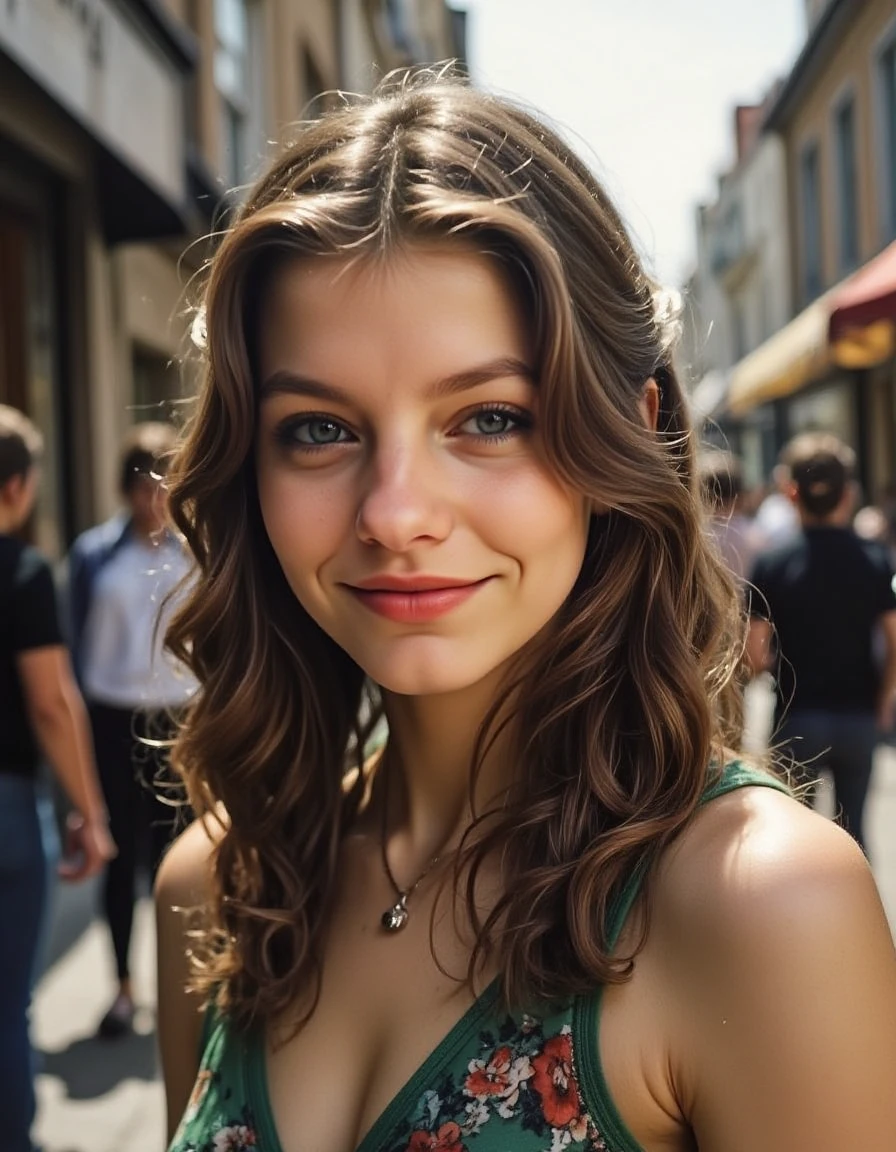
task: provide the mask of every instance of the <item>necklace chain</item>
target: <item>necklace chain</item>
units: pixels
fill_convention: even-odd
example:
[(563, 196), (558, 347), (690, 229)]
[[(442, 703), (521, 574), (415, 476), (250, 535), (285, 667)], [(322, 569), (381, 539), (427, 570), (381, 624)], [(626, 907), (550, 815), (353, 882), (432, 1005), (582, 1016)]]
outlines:
[(384, 763), (381, 834), (380, 843), (382, 861), (385, 873), (396, 895), (396, 902), (384, 912), (381, 918), (381, 924), (386, 932), (395, 933), (404, 928), (409, 918), (408, 901), (418, 887), (439, 861), (440, 855), (435, 855), (409, 887), (402, 889), (396, 881), (388, 860), (387, 849), (388, 803), (388, 768)]

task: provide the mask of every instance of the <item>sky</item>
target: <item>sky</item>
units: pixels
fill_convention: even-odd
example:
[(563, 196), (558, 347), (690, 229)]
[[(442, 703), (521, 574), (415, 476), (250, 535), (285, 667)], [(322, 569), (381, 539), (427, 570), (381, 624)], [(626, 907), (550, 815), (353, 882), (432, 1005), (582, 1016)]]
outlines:
[(612, 194), (650, 267), (665, 282), (680, 286), (693, 269), (696, 248), (694, 219), (696, 204), (713, 200), (717, 177), (733, 162), (733, 111), (735, 104), (759, 102), (776, 77), (786, 76), (805, 38), (804, 0), (451, 0), (453, 6), (468, 10), (470, 69), (477, 83), (523, 100), (548, 115), (585, 157)]

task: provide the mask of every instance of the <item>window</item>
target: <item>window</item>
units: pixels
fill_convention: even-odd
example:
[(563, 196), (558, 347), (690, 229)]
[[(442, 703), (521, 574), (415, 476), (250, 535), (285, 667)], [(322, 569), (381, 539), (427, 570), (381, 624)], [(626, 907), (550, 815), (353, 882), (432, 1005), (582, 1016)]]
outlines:
[(746, 310), (744, 301), (736, 298), (732, 303), (734, 357), (735, 361), (741, 360), (749, 351)]
[(386, 22), (390, 38), (395, 48), (410, 58), (412, 54), (411, 41), (409, 33), (405, 0), (386, 0), (385, 7)]
[(304, 44), (301, 55), (301, 74), (303, 78), (303, 90), (304, 98), (301, 113), (303, 117), (318, 116), (331, 102), (327, 100), (321, 100), (322, 95), (328, 87), (314, 55), (309, 46)]
[(821, 293), (822, 286), (822, 249), (819, 162), (819, 152), (817, 144), (812, 143), (804, 148), (800, 161), (800, 173), (799, 184), (801, 216), (802, 262), (802, 285), (804, 302), (808, 303)]
[(216, 46), (214, 62), (215, 83), (220, 99), (221, 166), (226, 181), (233, 186), (246, 180), (247, 171), (246, 140), (249, 107), (249, 21), (246, 0), (215, 0), (215, 26)]
[(879, 84), (879, 105), (881, 117), (882, 207), (881, 215), (885, 240), (896, 238), (896, 34), (894, 34), (879, 56), (878, 64)]
[(855, 111), (854, 100), (850, 97), (838, 106), (834, 114), (834, 139), (838, 204), (839, 267), (841, 275), (854, 269), (859, 261), (858, 213), (857, 190)]

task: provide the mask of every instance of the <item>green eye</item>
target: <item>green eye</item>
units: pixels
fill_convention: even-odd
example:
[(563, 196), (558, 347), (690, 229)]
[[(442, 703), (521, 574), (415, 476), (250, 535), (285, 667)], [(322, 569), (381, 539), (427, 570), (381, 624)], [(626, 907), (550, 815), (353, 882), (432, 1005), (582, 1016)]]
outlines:
[(354, 437), (342, 423), (328, 416), (304, 416), (285, 420), (276, 432), (276, 440), (286, 448), (301, 449), (322, 447), (354, 441)]
[(501, 411), (490, 410), (478, 413), (473, 420), (477, 431), (484, 435), (489, 436), (505, 434), (516, 423), (510, 415)]
[(524, 411), (495, 405), (483, 407), (468, 415), (457, 428), (457, 433), (478, 440), (499, 442), (527, 431), (532, 427), (532, 416)]
[(323, 418), (315, 418), (296, 425), (294, 435), (299, 442), (319, 445), (336, 443), (346, 436), (345, 429), (335, 421)]

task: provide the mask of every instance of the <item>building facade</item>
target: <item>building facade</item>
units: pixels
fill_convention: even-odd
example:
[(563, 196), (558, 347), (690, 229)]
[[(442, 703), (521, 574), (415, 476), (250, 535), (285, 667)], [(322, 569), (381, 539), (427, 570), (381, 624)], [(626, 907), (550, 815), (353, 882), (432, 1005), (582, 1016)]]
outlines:
[(739, 106), (734, 112), (735, 165), (719, 179), (717, 200), (697, 209), (697, 268), (686, 295), (685, 370), (696, 383), (693, 393), (695, 415), (704, 421), (704, 439), (733, 447), (742, 456), (747, 483), (760, 483), (773, 434), (765, 411), (733, 423), (724, 416), (731, 373), (735, 366), (789, 320), (791, 309), (785, 151), (780, 139), (760, 132), (760, 126), (772, 96), (765, 104)]
[(340, 89), (369, 90), (373, 77), (397, 66), (461, 55), (456, 24), (442, 0), (78, 0), (8, 0), (0, 6), (0, 400), (26, 410), (42, 429), (47, 443), (43, 490), (33, 535), (48, 553), (59, 557), (74, 534), (116, 507), (117, 447), (126, 428), (138, 419), (177, 417), (191, 389), (183, 371), (195, 285), (217, 224), (297, 122), (317, 112), (320, 93)]
[(14, 0), (0, 9), (0, 399), (29, 411), (47, 438), (42, 500), (37, 515), (35, 538), (52, 554), (60, 554), (72, 525), (88, 522), (111, 478), (98, 446), (116, 443), (132, 397), (121, 383), (134, 373), (118, 334), (132, 329), (135, 356), (144, 326), (137, 294), (129, 291), (130, 268), (114, 260), (114, 253), (132, 244), (157, 243), (165, 237), (187, 233), (196, 227), (182, 126), (187, 87), (196, 63), (196, 46), (191, 36), (152, 4), (98, 0), (76, 5), (57, 0)]
[[(808, 428), (834, 431), (857, 449), (865, 492), (872, 499), (893, 482), (896, 417), (896, 376), (894, 370), (896, 304), (888, 317), (887, 269), (892, 266), (892, 289), (896, 300), (896, 139), (896, 15), (891, 0), (832, 0), (811, 7), (807, 42), (764, 121), (763, 133), (781, 141), (786, 159), (790, 244), (788, 270), (792, 319), (733, 369), (729, 401), (733, 414), (746, 422), (762, 417), (773, 424), (776, 444)], [(882, 312), (872, 341), (868, 325), (854, 330), (849, 343), (832, 339), (843, 302), (870, 280), (868, 273), (878, 289), (868, 287)]]

